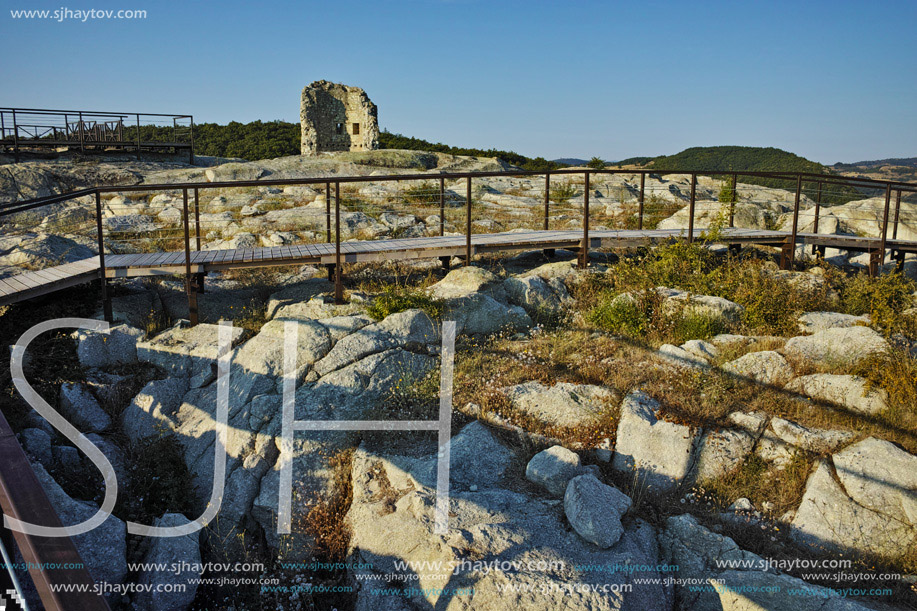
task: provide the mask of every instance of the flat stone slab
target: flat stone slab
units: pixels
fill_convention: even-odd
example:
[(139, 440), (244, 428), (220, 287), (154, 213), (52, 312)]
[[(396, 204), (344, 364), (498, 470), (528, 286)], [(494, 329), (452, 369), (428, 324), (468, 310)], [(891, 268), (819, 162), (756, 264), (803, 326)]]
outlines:
[(614, 395), (609, 389), (594, 385), (580, 385), (562, 382), (549, 387), (535, 380), (502, 389), (504, 394), (508, 397), (515, 409), (548, 425), (566, 428), (591, 425), (596, 423)]

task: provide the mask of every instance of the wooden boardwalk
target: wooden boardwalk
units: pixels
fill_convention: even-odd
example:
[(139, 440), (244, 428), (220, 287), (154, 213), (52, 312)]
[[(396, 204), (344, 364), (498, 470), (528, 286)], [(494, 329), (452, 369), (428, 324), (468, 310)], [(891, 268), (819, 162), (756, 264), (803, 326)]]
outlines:
[[(259, 248), (192, 251), (190, 255), (191, 274), (230, 269), (306, 264), (331, 265), (336, 261), (335, 244), (321, 243)], [(341, 259), (346, 263), (462, 256), (466, 255), (466, 236), (456, 235), (415, 238), (341, 242)], [(98, 256), (76, 262), (0, 279), (0, 305), (11, 304), (98, 279), (100, 272)], [(491, 252), (542, 249), (580, 249), (583, 237), (581, 230), (538, 230), (471, 235), (472, 255)], [(185, 251), (106, 256), (106, 278), (123, 278), (154, 275), (186, 274)], [(629, 248), (652, 245), (686, 236), (686, 230), (600, 230), (589, 232), (590, 249)], [(837, 235), (798, 234), (795, 243), (873, 253), (880, 248), (880, 239)], [(743, 229), (725, 229), (718, 241), (726, 244), (783, 246), (789, 242), (789, 232)], [(897, 252), (917, 252), (917, 241), (887, 240), (886, 247)], [(703, 230), (695, 229), (695, 239), (702, 237)]]

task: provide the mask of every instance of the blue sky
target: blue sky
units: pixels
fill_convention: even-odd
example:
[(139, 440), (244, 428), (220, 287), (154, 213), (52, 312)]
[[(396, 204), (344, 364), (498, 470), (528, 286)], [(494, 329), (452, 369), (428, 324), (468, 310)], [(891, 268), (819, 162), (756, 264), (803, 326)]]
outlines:
[[(917, 2), (640, 2), (453, 0), (302, 1), (273, 3), (127, 0), (115, 3), (98, 0), (1, 0), (5, 9), (0, 16), (2, 105), (194, 114), (195, 120), (221, 122), (281, 119), (298, 122), (299, 91), (312, 80), (324, 79), (362, 86), (379, 107), (380, 125), (392, 131), (459, 146), (508, 148), (527, 155), (619, 158), (672, 153), (690, 146), (729, 144), (779, 147), (824, 163), (917, 155)], [(146, 9), (146, 20), (12, 20), (10, 9)]]

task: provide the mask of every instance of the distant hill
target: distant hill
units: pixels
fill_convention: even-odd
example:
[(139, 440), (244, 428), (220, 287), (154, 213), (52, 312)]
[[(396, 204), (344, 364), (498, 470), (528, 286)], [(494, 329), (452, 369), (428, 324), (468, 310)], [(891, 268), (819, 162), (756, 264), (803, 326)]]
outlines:
[[(746, 171), (759, 172), (778, 171), (829, 174), (835, 173), (831, 168), (786, 151), (771, 147), (720, 146), (712, 147), (691, 147), (673, 155), (664, 155), (651, 158), (639, 157), (623, 160), (616, 165), (634, 165), (650, 169), (685, 171)], [(823, 202), (828, 203), (843, 203), (863, 196), (854, 189), (846, 187), (832, 188), (831, 195), (823, 195)], [(776, 188), (795, 189), (795, 182), (777, 179), (744, 177), (739, 180), (747, 184), (757, 184)], [(803, 190), (809, 197), (814, 197), (815, 186), (806, 185)]]
[(851, 163), (835, 163), (832, 167), (837, 170), (847, 170), (861, 168), (875, 168), (885, 166), (891, 166), (908, 167), (917, 169), (917, 157), (909, 158), (891, 158), (879, 160), (862, 161)]
[(567, 166), (582, 166), (587, 164), (590, 161), (586, 159), (574, 158), (560, 158), (552, 160), (552, 162), (560, 165)]

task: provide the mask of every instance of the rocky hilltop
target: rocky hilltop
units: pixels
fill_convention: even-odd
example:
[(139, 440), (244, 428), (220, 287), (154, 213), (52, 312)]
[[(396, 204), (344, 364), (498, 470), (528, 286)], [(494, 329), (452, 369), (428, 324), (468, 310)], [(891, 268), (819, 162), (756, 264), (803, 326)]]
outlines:
[[(493, 255), (447, 273), (437, 260), (383, 264), (348, 271), (347, 304), (335, 305), (323, 270), (306, 267), (265, 275), (213, 274), (201, 299), (203, 324), (188, 326), (181, 283), (170, 278), (121, 283), (114, 298), (116, 324), (108, 335), (84, 330), (56, 340), (64, 362), (36, 357), (26, 375), (49, 376), (50, 401), (110, 459), (124, 498), (104, 527), (75, 539), (94, 578), (114, 583), (182, 582), (187, 591), (110, 599), (113, 605), (141, 609), (250, 608), (254, 603), (282, 608), (429, 609), (895, 609), (913, 605), (917, 541), (917, 314), (914, 283), (896, 274), (870, 280), (822, 263), (795, 271), (779, 271), (765, 248), (732, 259), (715, 246), (676, 244), (641, 253), (597, 254), (589, 271), (578, 270), (570, 252)], [(6, 167), (5, 193), (42, 195), (104, 178), (123, 184), (361, 174), (503, 168), (491, 160), (384, 151), (189, 168), (101, 162), (82, 179), (76, 166), (41, 162)], [(299, 431), (292, 445), (294, 529), (292, 535), (278, 535), (285, 327), (298, 329), (293, 380), (296, 420), (435, 419), (438, 412), (442, 322), (452, 320), (458, 331), (452, 426), (448, 534), (433, 532), (438, 450), (435, 439), (418, 432)], [(324, 192), (312, 188), (258, 188), (206, 195), (206, 247), (257, 245), (322, 237)], [(91, 464), (44, 419), (10, 400), (20, 440), (60, 515), (73, 522), (96, 512), (102, 483)], [(346, 239), (419, 235), (460, 229), (461, 212), (443, 219), (416, 212), (429, 195), (370, 181), (350, 192), (343, 205)], [(25, 215), (2, 226), (4, 272), (92, 254), (92, 240), (71, 228), (83, 226), (89, 202), (74, 202), (40, 217)], [(225, 492), (218, 518), (194, 536), (150, 540), (127, 535), (126, 520), (172, 526), (200, 516), (210, 501), (217, 433), (217, 342), (220, 320), (232, 320)], [(542, 210), (539, 180), (504, 176), (480, 181), (475, 192), (480, 230), (513, 230)], [(104, 221), (114, 248), (129, 248), (138, 234), (175, 225), (176, 195), (106, 197)], [(313, 591), (294, 597), (197, 584), (201, 561), (263, 561), (252, 577), (338, 589), (334, 599)], [(788, 192), (740, 184), (736, 225), (771, 227), (786, 223)], [(639, 180), (623, 174), (594, 184), (590, 199), (602, 223), (631, 219)], [(648, 178), (655, 227), (681, 227), (687, 176)], [(823, 209), (822, 221), (838, 232), (867, 231), (876, 202), (865, 200)], [(561, 179), (551, 223), (576, 225), (583, 200), (582, 183)], [(187, 570), (171, 576), (129, 567), (166, 558), (187, 559)], [(700, 181), (701, 214), (721, 215), (717, 182)], [(19, 305), (0, 313), (8, 332), (29, 317)], [(851, 562), (843, 571), (806, 571), (798, 565), (835, 568), (838, 558)], [(462, 184), (447, 184), (449, 206), (460, 201)], [(307, 568), (314, 561), (342, 563), (334, 571)], [(852, 590), (851, 572), (863, 575), (870, 587)], [(49, 315), (48, 304), (36, 303), (33, 316)], [(410, 205), (393, 214), (393, 201)]]

